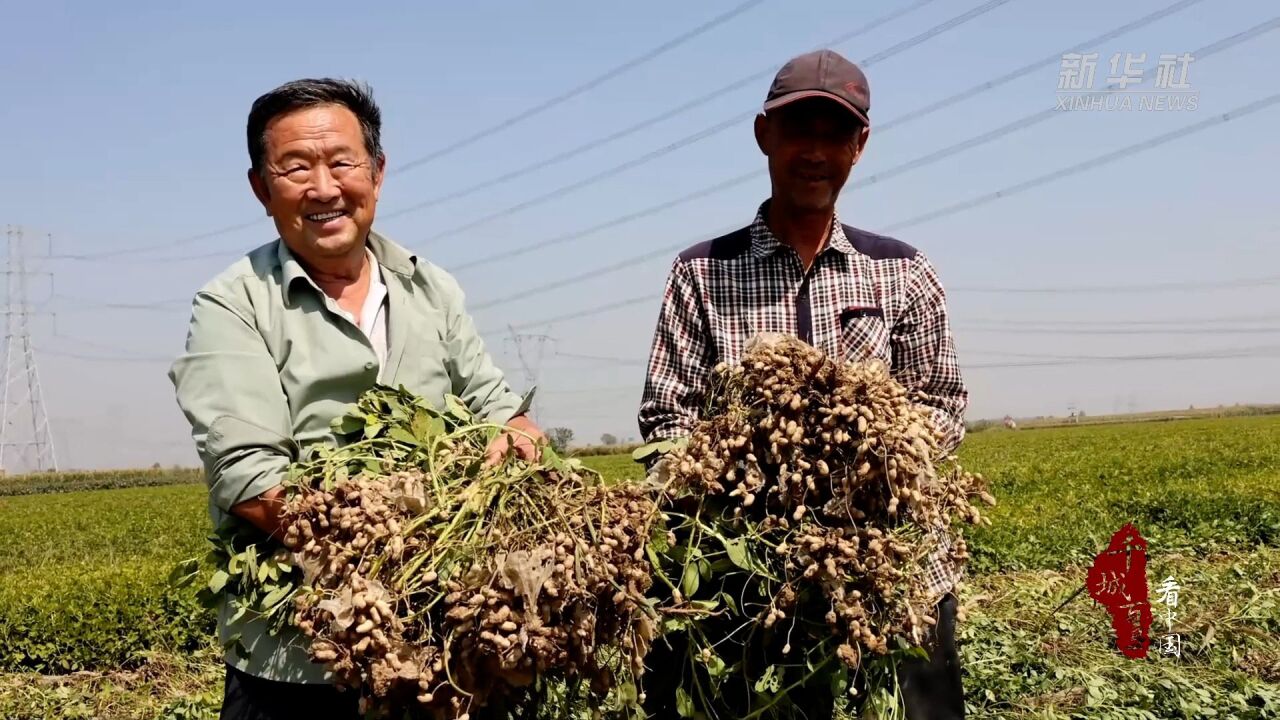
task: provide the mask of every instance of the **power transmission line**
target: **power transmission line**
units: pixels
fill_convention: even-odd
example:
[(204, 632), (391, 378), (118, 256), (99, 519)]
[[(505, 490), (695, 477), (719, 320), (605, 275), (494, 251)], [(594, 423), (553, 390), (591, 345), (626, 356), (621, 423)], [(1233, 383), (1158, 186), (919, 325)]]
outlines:
[[(995, 355), (1013, 358), (1025, 358), (1028, 360), (969, 363), (961, 359), (962, 371), (1040, 367), (1057, 367), (1112, 363), (1183, 361), (1266, 358), (1280, 354), (1280, 345), (1268, 345), (1217, 349), (1200, 351), (1099, 355), (1069, 355), (1026, 353), (995, 351), (965, 351), (962, 356), (983, 355)], [(637, 388), (628, 384), (586, 390), (572, 389), (553, 391), (556, 395), (580, 394), (584, 393), (599, 394), (624, 391)], [(641, 359), (609, 358), (597, 358), (621, 365), (646, 365), (646, 361)]]
[(1280, 333), (1280, 326), (1237, 328), (1209, 327), (1205, 328), (1183, 327), (1149, 328), (1095, 328), (1065, 327), (1027, 327), (1023, 326), (1003, 327), (990, 327), (961, 325), (966, 333), (1042, 334), (1062, 335), (1194, 335), (1253, 334), (1267, 334)]
[[(1211, 317), (1191, 317), (1144, 319), (1029, 319), (979, 318), (972, 321), (981, 324), (1012, 326), (1063, 326), (1067, 327), (1082, 326), (1121, 327), (1163, 325), (1218, 325), (1231, 323), (1265, 321), (1280, 321), (1280, 315), (1270, 313)], [(1222, 287), (1223, 283), (1213, 283), (1212, 288)], [(970, 289), (968, 291), (983, 291), (987, 289)], [(1276, 277), (1276, 282), (1280, 282), (1280, 277)], [(1165, 287), (1163, 283), (1155, 287)], [(1103, 292), (1108, 289), (1103, 285)], [(1118, 288), (1123, 286), (1110, 286)]]
[[(535, 116), (568, 100), (584, 93), (689, 41), (761, 4), (765, 0), (746, 0), (728, 11), (707, 21), (680, 35), (571, 89), (540, 103), (485, 129), (389, 170), (388, 174), (397, 174), (425, 164), (463, 148)], [(257, 226), (264, 218), (254, 219), (163, 243), (78, 255), (70, 255), (59, 258), (84, 260), (106, 258), (173, 248)]]
[(574, 395), (596, 395), (634, 391), (638, 393), (641, 388), (634, 383), (625, 385), (616, 385), (600, 387), (582, 388), (575, 387), (571, 388), (551, 390), (548, 394), (553, 394), (557, 396)]
[[(767, 169), (756, 169), (684, 195), (578, 230), (523, 245), (517, 248), (493, 253), (454, 267), (458, 271), (490, 263), (511, 260), (655, 214), (738, 186), (767, 174)], [(991, 142), (1017, 131), (1033, 126), (1064, 114), (1055, 105), (1013, 121), (1000, 127), (958, 142), (866, 177), (855, 179), (845, 189), (850, 190), (882, 182), (909, 171), (935, 163), (957, 154)], [(1194, 51), (1192, 55), (1200, 60), (1280, 27), (1280, 16)], [(980, 86), (972, 92), (982, 92), (1025, 71), (1038, 69), (1044, 65), (1039, 61)], [(915, 111), (877, 127), (877, 137), (893, 126), (918, 116), (921, 111)], [(973, 96), (959, 94), (929, 107), (932, 112), (952, 102), (958, 102)], [(1114, 83), (1085, 97), (1103, 97), (1122, 87), (1120, 83)], [(581, 182), (591, 184), (602, 178), (598, 175)], [(1202, 0), (1185, 0), (1181, 5)], [(630, 165), (626, 163), (606, 173)]]
[[(597, 173), (591, 176), (543, 193), (511, 206), (488, 214), (425, 239), (426, 244), (455, 235), (470, 229), (513, 214), (592, 185), (710, 136), (755, 116), (758, 111), (752, 110), (713, 127), (703, 130), (658, 150)], [(969, 21), (1013, 0), (990, 0), (983, 5), (967, 12), (860, 62), (861, 66), (865, 69), (883, 60), (912, 48), (946, 31)]]
[(403, 172), (433, 161), (495, 134), (559, 105), (663, 54), (759, 5), (764, 0), (748, 0), (726, 12), (652, 49), (637, 57), (625, 62), (586, 82), (499, 122), (423, 156), (409, 161), (396, 168), (392, 172)]
[(1125, 361), (1136, 359), (1164, 359), (1188, 355), (1195, 356), (1189, 359), (1203, 359), (1222, 356), (1245, 356), (1249, 357), (1260, 356), (1273, 351), (1280, 351), (1280, 346), (1252, 346), (1243, 348), (1229, 348), (1204, 351), (1147, 353), (1135, 355), (1124, 355), (1106, 354), (1102, 355), (1082, 354), (1036, 353), (1015, 352), (999, 350), (986, 351), (978, 350), (965, 350), (962, 354), (966, 356), (994, 356), (1002, 358), (1013, 358), (1062, 361), (1100, 361), (1121, 359)]
[[(1018, 194), (1042, 185), (1096, 168), (1230, 121), (1261, 111), (1280, 101), (1280, 94), (1275, 94), (1205, 120), (1096, 157), (975, 198), (957, 203), (889, 225), (878, 232), (886, 233), (936, 220)], [(667, 246), (590, 271), (550, 282), (519, 292), (477, 304), (474, 309), (489, 308), (591, 279), (620, 270), (665, 254), (682, 249), (693, 243), (687, 242)], [(702, 234), (702, 238), (718, 236), (724, 232)]]
[(890, 127), (918, 119), (1034, 72), (1049, 67), (1060, 66), (1064, 54), (1080, 53), (1179, 12), (1204, 0), (1180, 0), (1170, 5), (1084, 41), (996, 78), (974, 86), (932, 103), (887, 123), (877, 126), (876, 133), (881, 134)]
[(1180, 281), (1149, 283), (1131, 283), (1106, 285), (1052, 286), (1011, 287), (1005, 286), (992, 287), (958, 286), (951, 288), (951, 292), (989, 293), (1006, 294), (1075, 294), (1172, 292), (1246, 288), (1272, 285), (1280, 283), (1280, 275), (1273, 275), (1214, 281)]
[(575, 359), (579, 359), (613, 365), (643, 365), (647, 363), (643, 360), (638, 360), (626, 358), (613, 357), (574, 353), (557, 352), (555, 356)]
[[(1029, 360), (970, 363), (961, 358), (961, 368), (964, 373), (998, 370), (1051, 367), (1074, 367), (1090, 365), (1125, 364), (1137, 364), (1155, 362), (1180, 362), (1268, 358), (1280, 355), (1280, 346), (1261, 346), (1259, 347), (1231, 348), (1204, 351), (1171, 353), (1155, 353), (1120, 355), (1066, 355), (988, 351), (966, 351), (962, 354), (966, 357), (976, 355), (995, 355), (1012, 358), (1028, 358)], [(628, 392), (640, 392), (640, 384), (628, 384), (593, 388), (572, 388), (549, 391), (557, 397), (583, 395), (592, 395), (591, 408), (600, 407), (598, 397)], [(570, 411), (584, 406), (585, 400), (577, 400), (566, 403), (556, 403), (561, 412)], [(617, 359), (624, 364), (646, 364), (641, 360), (630, 361), (623, 359)]]
[(1259, 358), (1270, 357), (1280, 354), (1280, 346), (1262, 346), (1257, 347), (1178, 353), (1162, 353), (1127, 355), (1097, 356), (1065, 356), (1061, 359), (1030, 360), (1019, 362), (961, 364), (962, 370), (979, 369), (1005, 369), (1031, 367), (1049, 367), (1120, 362), (1148, 362)]
[[(593, 269), (530, 288), (525, 292), (529, 294), (538, 294), (587, 281), (600, 276), (623, 270), (652, 259), (669, 255), (673, 251), (688, 245), (690, 243), (682, 243), (681, 245), (664, 247), (602, 267)], [(481, 310), (515, 301), (520, 298), (516, 295), (507, 295), (499, 298), (478, 303), (473, 306), (472, 310)], [(711, 237), (722, 235), (730, 231), (731, 227), (723, 232), (717, 233)]]
[[(1144, 283), (1123, 284), (1065, 287), (993, 287), (959, 286), (948, 288), (947, 295), (960, 295), (967, 292), (978, 293), (1055, 293), (1059, 295), (1075, 295), (1079, 293), (1104, 293), (1108, 292), (1127, 293), (1210, 291), (1269, 286), (1280, 283), (1280, 274), (1270, 277), (1229, 279), (1229, 281)], [(512, 325), (517, 329), (548, 325), (600, 315), (636, 305), (662, 300), (662, 292), (650, 292), (643, 295), (609, 303), (529, 322)], [(1053, 323), (1040, 320), (1028, 320), (1024, 322), (1040, 325)], [(1185, 320), (1161, 320), (1162, 323), (1183, 323)], [(1141, 320), (1132, 320), (1131, 324), (1152, 324)], [(1092, 320), (1079, 320), (1080, 323), (1088, 323)], [(1201, 322), (1215, 322), (1215, 320), (1201, 320)]]
[(163, 300), (131, 303), (125, 302), (108, 302), (59, 294), (55, 294), (52, 299), (69, 305), (60, 307), (60, 312), (69, 312), (104, 309), (109, 310), (154, 311), (172, 311), (189, 307), (191, 302), (190, 298)]
[[(50, 259), (65, 260), (88, 261), (118, 258), (134, 254), (166, 250), (242, 230), (253, 228), (267, 218), (263, 216), (250, 221), (243, 222), (198, 234), (160, 243), (109, 250), (93, 253), (53, 255)], [(222, 252), (219, 256), (226, 254)], [(206, 255), (198, 257), (209, 257)]]
[[(79, 345), (97, 350), (111, 352), (114, 356), (93, 356), (98, 359), (128, 361), (149, 362), (157, 361), (170, 362), (175, 358), (153, 355), (137, 355), (132, 349), (120, 347), (116, 345), (89, 340), (56, 332), (55, 329), (54, 338), (70, 341)], [(67, 356), (74, 356), (76, 353), (62, 353)]]
[[(1181, 11), (1203, 0), (1181, 0), (1171, 5), (1065, 49), (1060, 53), (1039, 60), (901, 116), (877, 125), (877, 135), (965, 100), (1060, 61), (1062, 54), (1082, 51)], [(381, 215), (383, 220), (464, 196), (565, 160), (636, 132), (774, 73), (776, 68), (771, 67), (732, 83), (698, 99), (613, 134), (462, 190)], [(571, 240), (734, 187), (764, 174), (758, 170), (729, 179), (682, 197), (582, 230), (555, 237), (533, 246), (489, 256), (457, 266), (458, 270), (513, 257)], [(615, 174), (711, 136), (755, 115), (752, 111), (710, 127), (606, 172)], [(168, 248), (253, 226), (259, 221), (252, 221), (159, 245), (122, 249), (99, 254), (54, 256), (58, 259), (89, 261), (113, 258), (120, 255)], [(900, 43), (862, 62), (875, 62), (920, 42), (993, 9), (991, 2)], [(827, 47), (839, 44), (928, 4), (935, 0), (921, 0), (819, 46)], [(204, 254), (146, 259), (147, 263), (176, 263), (221, 258), (231, 251), (217, 251)], [(579, 184), (586, 185), (603, 178), (594, 176)], [(1196, 52), (1197, 57), (1214, 50), (1210, 47)], [(1237, 36), (1232, 44), (1248, 39)], [(1260, 32), (1256, 29), (1241, 34)]]
[(117, 356), (95, 355), (57, 350), (53, 350), (41, 348), (41, 353), (48, 356), (94, 362), (137, 364), (171, 364), (174, 358), (155, 355), (143, 356)]
[(1015, 194), (1105, 165), (1127, 156), (1139, 153), (1223, 123), (1266, 109), (1280, 100), (1280, 94), (1276, 94), (1187, 127), (1157, 136), (1148, 140), (1045, 175), (1040, 176), (1016, 185), (949, 206), (909, 220), (887, 226), (883, 231), (888, 233), (922, 224), (988, 203)]
[[(592, 140), (565, 151), (469, 186), (398, 209), (384, 215), (382, 219), (390, 219), (467, 196), (560, 163), (658, 124), (741, 88), (750, 86), (770, 77), (778, 68), (772, 65), (699, 96), (693, 100), (648, 118), (621, 130)], [(852, 31), (841, 35), (822, 45), (817, 49), (839, 45), (929, 4), (937, 0), (918, 0), (914, 3), (894, 11)], [(696, 142), (705, 132), (709, 136), (741, 121), (742, 116), (735, 117), (686, 138), (688, 142)]]
[(662, 299), (661, 293), (650, 293), (645, 295), (568, 313), (540, 320), (512, 325), (515, 329), (523, 329), (543, 325), (549, 325), (568, 320), (578, 319), (600, 314), (646, 302), (652, 302)]

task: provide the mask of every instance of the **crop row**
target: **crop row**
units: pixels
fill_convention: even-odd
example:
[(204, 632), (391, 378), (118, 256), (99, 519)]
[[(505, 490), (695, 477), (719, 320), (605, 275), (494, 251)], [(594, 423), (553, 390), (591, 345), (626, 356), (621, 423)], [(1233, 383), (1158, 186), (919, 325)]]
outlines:
[(142, 470), (117, 470), (35, 473), (4, 477), (0, 475), (0, 497), (11, 496), (138, 487), (149, 487), (202, 482), (203, 476), (200, 470), (189, 468), (176, 468), (166, 469), (154, 468)]
[[(1280, 417), (1070, 429), (982, 433), (967, 440), (963, 455), (966, 464), (990, 477), (1000, 504), (990, 512), (994, 525), (971, 532), (971, 577), (1030, 570), (1058, 571), (1085, 566), (1122, 524), (1133, 521), (1150, 542), (1153, 558), (1280, 545)], [(166, 577), (176, 562), (203, 552), (208, 526), (204, 486), (191, 483), (173, 486), (0, 498), (0, 535), (7, 545), (0, 557), (0, 671), (32, 670), (46, 672), (128, 667), (152, 647), (188, 647), (208, 641), (212, 618), (184, 597), (165, 591)], [(612, 477), (640, 472), (625, 456), (586, 457), (585, 462)]]

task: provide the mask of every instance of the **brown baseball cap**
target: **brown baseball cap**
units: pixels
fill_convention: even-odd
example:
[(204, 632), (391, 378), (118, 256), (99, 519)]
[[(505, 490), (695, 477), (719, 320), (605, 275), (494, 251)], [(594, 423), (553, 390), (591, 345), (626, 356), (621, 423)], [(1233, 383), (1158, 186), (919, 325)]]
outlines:
[(865, 75), (859, 67), (835, 51), (825, 49), (804, 54), (791, 59), (777, 73), (766, 97), (764, 107), (766, 112), (801, 99), (813, 97), (824, 97), (838, 102), (860, 119), (863, 123), (869, 125), (869, 86)]

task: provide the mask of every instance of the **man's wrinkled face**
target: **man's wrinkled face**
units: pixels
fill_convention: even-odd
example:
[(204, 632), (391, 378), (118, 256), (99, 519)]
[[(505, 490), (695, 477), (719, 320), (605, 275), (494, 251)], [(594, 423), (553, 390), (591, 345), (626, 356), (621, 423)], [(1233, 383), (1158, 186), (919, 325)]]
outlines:
[(324, 105), (293, 111), (272, 119), (265, 129), (265, 157), (261, 173), (250, 170), (250, 181), (256, 195), (273, 219), (282, 238), (290, 249), (306, 261), (347, 256), (357, 247), (363, 245), (374, 220), (385, 164), (385, 158), (371, 158), (366, 150), (359, 121), (354, 113), (341, 105)]
[(849, 111), (832, 100), (821, 98), (807, 98), (790, 103), (757, 118), (755, 129), (758, 146), (767, 157), (774, 196), (789, 206), (803, 210), (825, 210), (833, 207), (840, 192), (865, 145), (869, 132)]

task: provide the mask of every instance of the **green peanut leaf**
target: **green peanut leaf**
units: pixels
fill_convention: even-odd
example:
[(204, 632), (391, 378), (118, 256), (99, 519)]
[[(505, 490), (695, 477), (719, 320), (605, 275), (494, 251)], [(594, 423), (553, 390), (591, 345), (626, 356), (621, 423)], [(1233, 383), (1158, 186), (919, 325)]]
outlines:
[(651, 531), (650, 538), (648, 545), (657, 553), (665, 553), (670, 550), (670, 546), (666, 528), (659, 524), (655, 524)]
[(208, 583), (208, 587), (210, 591), (216, 594), (222, 592), (229, 579), (229, 575), (226, 571), (219, 569), (213, 573)]
[(754, 688), (757, 693), (775, 693), (779, 691), (781, 687), (781, 679), (779, 674), (777, 665), (770, 665), (762, 676), (755, 684)]
[(710, 561), (705, 558), (701, 558), (697, 561), (698, 571), (701, 579), (705, 581), (710, 581), (712, 578), (712, 565)]
[(454, 417), (459, 420), (465, 421), (471, 419), (471, 412), (461, 400), (456, 396), (450, 394), (445, 397), (445, 404), (447, 412)]
[(401, 426), (393, 426), (388, 434), (390, 438), (399, 442), (403, 442), (412, 445), (418, 444), (419, 440), (408, 430)]
[(692, 597), (697, 591), (700, 585), (699, 562), (690, 562), (684, 569), (681, 585), (681, 589), (686, 598)]
[(177, 588), (182, 588), (188, 586), (194, 580), (198, 570), (199, 564), (196, 559), (188, 559), (176, 565), (171, 572), (168, 578), (169, 584)]
[(710, 660), (704, 662), (710, 677), (717, 678), (724, 676), (727, 671), (727, 667), (723, 659), (718, 655), (713, 653)]
[(425, 409), (417, 408), (414, 413), (410, 426), (412, 432), (419, 442), (424, 444), (433, 437), (445, 433), (445, 424), (443, 419), (434, 416)]
[(678, 687), (676, 691), (676, 708), (677, 712), (681, 717), (688, 718), (692, 718), (695, 711), (692, 698), (683, 687)]
[(266, 612), (274, 610), (288, 595), (291, 590), (290, 586), (281, 586), (269, 593), (261, 603)]
[(678, 442), (671, 440), (660, 440), (643, 445), (632, 452), (632, 457), (633, 461), (642, 463), (657, 455), (664, 455), (670, 452), (678, 446)]
[(731, 562), (736, 566), (742, 569), (750, 571), (753, 570), (753, 565), (749, 557), (744, 539), (740, 537), (732, 540), (726, 540), (722, 543)]

